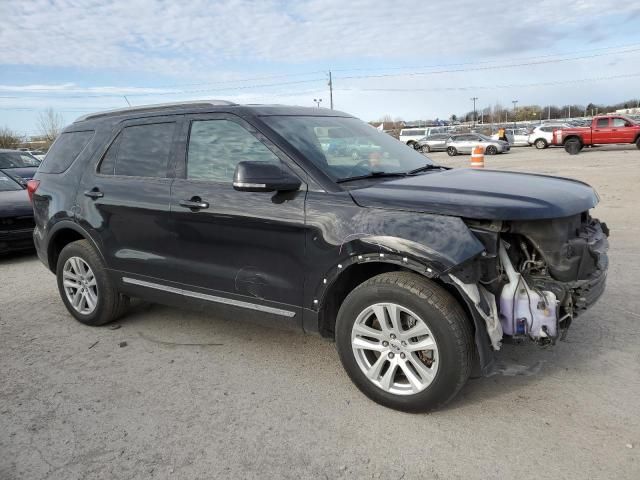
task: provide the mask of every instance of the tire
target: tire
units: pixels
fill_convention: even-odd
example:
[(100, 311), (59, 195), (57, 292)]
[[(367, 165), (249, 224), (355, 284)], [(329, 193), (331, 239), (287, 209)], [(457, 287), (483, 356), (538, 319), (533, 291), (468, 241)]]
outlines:
[(413, 141), (411, 141), (407, 143), (407, 145), (415, 150), (419, 150), (420, 147), (418, 143)]
[(534, 145), (536, 149), (544, 149), (548, 147), (548, 144), (546, 140), (542, 138), (540, 138), (535, 140)]
[(428, 144), (421, 147), (421, 152), (424, 153), (430, 153), (431, 151), (431, 149), (429, 145)]
[[(407, 412), (425, 412), (443, 406), (455, 396), (468, 380), (472, 367), (475, 352), (471, 326), (461, 306), (448, 292), (436, 284), (417, 274), (405, 272), (395, 272), (378, 275), (357, 286), (346, 298), (339, 309), (335, 330), (337, 350), (346, 372), (357, 387), (372, 400), (386, 407)], [(422, 335), (412, 338), (406, 336), (405, 323), (416, 319), (414, 326), (420, 326)], [(389, 321), (391, 311), (401, 312), (401, 326), (397, 329), (390, 328)], [(377, 335), (375, 325), (380, 327), (378, 337), (372, 336), (361, 345), (363, 330), (365, 335)], [(416, 353), (417, 344), (432, 345)], [(387, 325), (384, 330), (376, 312), (380, 313)], [(376, 376), (371, 381), (365, 370)], [(366, 350), (371, 344), (377, 351)]]
[(457, 155), (457, 151), (455, 147), (447, 147), (447, 154), (450, 156), (455, 156)]
[(485, 150), (485, 153), (488, 155), (495, 155), (498, 153), (497, 149), (498, 148), (493, 145), (489, 145)]
[[(60, 295), (68, 311), (81, 323), (92, 326), (104, 325), (120, 317), (125, 311), (128, 304), (128, 298), (120, 294), (116, 289), (106, 271), (104, 262), (93, 246), (86, 240), (79, 240), (66, 245), (62, 250), (59, 256), (56, 268), (57, 283)], [(84, 288), (85, 292), (80, 294), (79, 306), (73, 306), (72, 300), (79, 297), (73, 293)], [(84, 278), (81, 272), (85, 273)]]
[(636, 140), (635, 144), (638, 149), (640, 149), (640, 138), (639, 136)]
[(579, 139), (575, 138), (569, 138), (564, 144), (565, 151), (571, 155), (575, 155), (577, 154), (582, 150), (583, 146)]

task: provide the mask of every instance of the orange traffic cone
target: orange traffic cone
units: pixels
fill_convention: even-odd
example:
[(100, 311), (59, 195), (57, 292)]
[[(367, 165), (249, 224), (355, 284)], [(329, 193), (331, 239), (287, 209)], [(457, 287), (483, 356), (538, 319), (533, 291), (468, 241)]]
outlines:
[(471, 157), (470, 164), (471, 168), (484, 168), (484, 150), (482, 146), (478, 145), (473, 149)]

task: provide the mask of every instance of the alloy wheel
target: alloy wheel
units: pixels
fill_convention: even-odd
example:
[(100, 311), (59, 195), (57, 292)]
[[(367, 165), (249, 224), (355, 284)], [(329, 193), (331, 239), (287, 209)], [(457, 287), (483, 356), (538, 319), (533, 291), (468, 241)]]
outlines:
[(417, 315), (401, 305), (390, 303), (378, 303), (365, 308), (358, 316), (352, 328), (351, 340), (352, 350), (359, 368), (372, 383), (386, 392), (398, 395), (411, 395), (421, 392), (433, 382), (439, 367), (439, 359), (437, 343), (426, 323)]
[(96, 309), (98, 301), (98, 290), (96, 278), (93, 272), (87, 263), (80, 257), (74, 256), (67, 259), (63, 268), (63, 286), (68, 301), (74, 310), (83, 315), (90, 315)]

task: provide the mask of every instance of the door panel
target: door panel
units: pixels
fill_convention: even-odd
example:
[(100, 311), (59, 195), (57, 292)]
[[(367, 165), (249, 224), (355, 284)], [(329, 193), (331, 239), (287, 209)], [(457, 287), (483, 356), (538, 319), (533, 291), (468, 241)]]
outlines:
[(595, 125), (592, 130), (592, 143), (596, 144), (609, 143), (614, 143), (611, 138), (614, 132), (612, 130), (610, 126), (609, 119), (601, 119), (597, 120)]
[[(77, 201), (79, 208), (78, 219), (92, 234), (99, 245), (109, 268), (116, 270), (148, 276), (162, 277), (166, 275), (166, 261), (171, 234), (169, 230), (170, 190), (172, 178), (168, 178), (168, 172), (173, 170), (175, 136), (179, 135), (181, 117), (161, 117), (150, 121), (128, 122), (121, 129), (95, 169), (88, 169), (83, 178)], [(130, 175), (120, 175), (121, 171)]]
[[(280, 162), (304, 180), (304, 176), (290, 163), (288, 159), (246, 122), (231, 114), (188, 116), (184, 129), (184, 137), (188, 138), (183, 167), (178, 169), (181, 177), (174, 180), (171, 193), (171, 222), (174, 235), (171, 259), (171, 279), (176, 282), (223, 293), (229, 297), (246, 299), (263, 305), (282, 304), (301, 307), (303, 296), (305, 237), (305, 208), (306, 184), (294, 192), (237, 192), (232, 185), (233, 171), (237, 162), (246, 160)], [(184, 201), (197, 201), (207, 207), (199, 208), (185, 207)]]

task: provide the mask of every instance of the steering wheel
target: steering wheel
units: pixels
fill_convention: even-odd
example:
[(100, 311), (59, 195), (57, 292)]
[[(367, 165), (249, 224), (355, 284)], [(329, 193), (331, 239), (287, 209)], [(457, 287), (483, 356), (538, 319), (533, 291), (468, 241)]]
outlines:
[[(368, 159), (364, 159), (359, 162), (350, 169), (347, 176), (351, 177), (352, 176), (356, 176), (357, 170), (362, 168), (363, 167), (367, 166), (369, 171), (370, 169), (370, 163)], [(369, 173), (367, 172), (363, 172), (362, 174)]]

